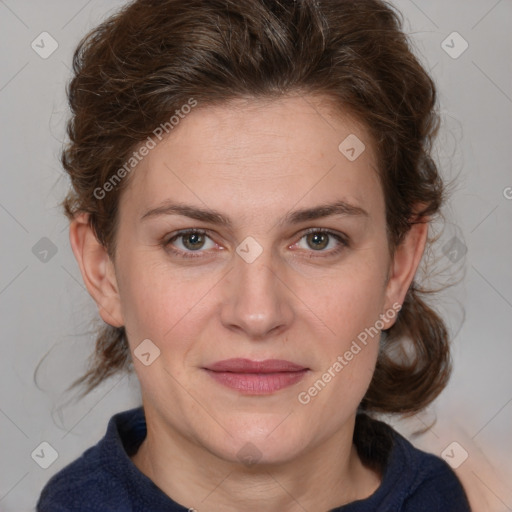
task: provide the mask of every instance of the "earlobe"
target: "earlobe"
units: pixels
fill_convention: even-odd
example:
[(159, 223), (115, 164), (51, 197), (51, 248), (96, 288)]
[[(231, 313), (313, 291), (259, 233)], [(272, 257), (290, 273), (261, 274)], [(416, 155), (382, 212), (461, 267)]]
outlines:
[[(390, 268), (390, 273), (386, 288), (386, 311), (398, 304), (402, 305), (405, 299), (406, 294), (414, 278), (424, 252), (428, 233), (428, 219), (423, 219), (419, 222), (412, 224), (400, 245), (396, 247), (393, 259)], [(387, 329), (394, 323), (394, 320), (384, 328)]]
[(88, 214), (82, 212), (71, 221), (69, 234), (71, 246), (81, 272), (84, 283), (89, 293), (96, 303), (101, 317), (107, 323), (115, 327), (124, 326), (117, 283), (113, 264), (105, 248), (97, 239), (93, 230), (88, 222)]

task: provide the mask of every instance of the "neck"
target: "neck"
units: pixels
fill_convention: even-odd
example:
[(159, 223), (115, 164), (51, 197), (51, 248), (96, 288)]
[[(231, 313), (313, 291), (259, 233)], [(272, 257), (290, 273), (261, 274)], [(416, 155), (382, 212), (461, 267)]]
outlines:
[(282, 464), (254, 464), (249, 466), (224, 460), (176, 432), (170, 432), (169, 427), (154, 421), (148, 421), (147, 436), (132, 459), (137, 468), (152, 480), (161, 490), (175, 501), (198, 512), (207, 511), (235, 512), (242, 509), (249, 512), (264, 510), (271, 512), (301, 512), (305, 510), (323, 512), (369, 496), (377, 489), (380, 483), (380, 475), (363, 465), (352, 442), (354, 416), (347, 426), (317, 446), (304, 452), (293, 460)]

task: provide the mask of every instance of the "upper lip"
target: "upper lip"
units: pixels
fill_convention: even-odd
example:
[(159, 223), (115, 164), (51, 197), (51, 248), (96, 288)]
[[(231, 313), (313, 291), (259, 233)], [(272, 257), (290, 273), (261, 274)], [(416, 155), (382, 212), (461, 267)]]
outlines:
[(206, 367), (206, 369), (218, 372), (249, 373), (266, 373), (289, 372), (295, 372), (305, 370), (308, 368), (286, 360), (274, 359), (270, 359), (258, 361), (242, 358), (234, 358), (216, 362)]

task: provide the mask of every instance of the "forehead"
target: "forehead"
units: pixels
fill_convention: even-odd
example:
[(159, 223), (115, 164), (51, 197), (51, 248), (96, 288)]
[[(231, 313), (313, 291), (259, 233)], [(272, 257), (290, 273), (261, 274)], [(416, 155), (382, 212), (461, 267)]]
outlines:
[(381, 193), (373, 144), (364, 126), (353, 117), (335, 112), (333, 106), (322, 98), (310, 96), (295, 96), (276, 99), (241, 99), (206, 107), (199, 105), (180, 120), (167, 137), (148, 153), (135, 168), (130, 178), (130, 183), (121, 199), (121, 208), (140, 212), (147, 207), (172, 198), (218, 209), (236, 206), (240, 217), (250, 214), (252, 207), (269, 212), (291, 206), (295, 203), (334, 200), (341, 198), (364, 202), (376, 202), (378, 208)]

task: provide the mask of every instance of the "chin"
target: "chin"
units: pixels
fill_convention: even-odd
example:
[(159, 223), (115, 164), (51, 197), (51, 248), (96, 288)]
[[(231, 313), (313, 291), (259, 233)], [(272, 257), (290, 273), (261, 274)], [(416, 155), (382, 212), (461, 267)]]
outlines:
[(252, 424), (250, 428), (241, 425), (237, 428), (233, 425), (227, 429), (233, 436), (225, 435), (216, 445), (212, 451), (221, 458), (227, 461), (235, 463), (241, 463), (249, 467), (256, 465), (268, 464), (273, 465), (286, 463), (298, 457), (308, 443), (303, 433), (299, 436), (300, 429), (297, 429), (297, 425), (293, 425), (293, 430), (286, 429), (282, 418), (275, 421), (262, 423), (258, 425)]

